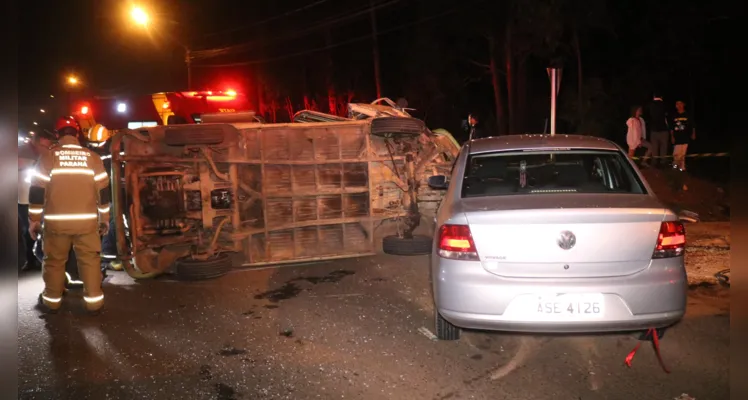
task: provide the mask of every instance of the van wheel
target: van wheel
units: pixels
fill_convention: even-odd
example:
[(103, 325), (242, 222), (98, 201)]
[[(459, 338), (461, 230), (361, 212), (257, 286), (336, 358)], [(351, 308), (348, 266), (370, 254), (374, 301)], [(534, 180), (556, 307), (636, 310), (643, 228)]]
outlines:
[(231, 258), (225, 252), (205, 260), (196, 260), (188, 257), (176, 261), (176, 275), (179, 279), (189, 281), (213, 279), (223, 276), (231, 270), (232, 266)]
[(419, 235), (415, 235), (411, 238), (405, 238), (394, 235), (390, 235), (383, 238), (383, 250), (386, 254), (407, 256), (414, 255), (424, 255), (431, 254), (432, 248), (432, 238), (427, 236)]
[(436, 335), (439, 340), (459, 340), (461, 332), (459, 328), (449, 322), (445, 319), (435, 310), (435, 325)]

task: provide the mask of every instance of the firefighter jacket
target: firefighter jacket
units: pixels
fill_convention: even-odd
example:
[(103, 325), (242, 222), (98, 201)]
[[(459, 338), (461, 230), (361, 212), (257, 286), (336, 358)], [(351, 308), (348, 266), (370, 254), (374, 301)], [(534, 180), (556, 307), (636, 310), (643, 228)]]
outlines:
[(79, 141), (74, 136), (63, 136), (56, 145), (40, 157), (31, 176), (31, 186), (29, 192), (29, 217), (32, 222), (44, 221), (44, 230), (60, 234), (69, 234), (73, 235), (89, 233), (98, 229), (99, 222), (108, 224), (111, 198), (109, 187), (109, 178), (99, 155), (80, 145)]

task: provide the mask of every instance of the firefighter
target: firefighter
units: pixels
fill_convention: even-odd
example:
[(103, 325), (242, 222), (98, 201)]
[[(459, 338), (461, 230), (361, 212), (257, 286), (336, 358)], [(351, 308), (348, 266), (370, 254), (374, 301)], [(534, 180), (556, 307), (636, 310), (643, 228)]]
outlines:
[(81, 145), (78, 137), (80, 133), (77, 123), (70, 117), (61, 117), (56, 124), (58, 143), (39, 159), (32, 174), (29, 202), (30, 235), (35, 238), (43, 231), (43, 278), (45, 285), (44, 291), (39, 295), (39, 304), (44, 311), (54, 313), (61, 307), (65, 286), (65, 266), (71, 246), (75, 250), (80, 276), (83, 281), (85, 306), (88, 311), (94, 314), (98, 313), (104, 302), (100, 264), (101, 238), (108, 230), (110, 203), (109, 179), (99, 156)]

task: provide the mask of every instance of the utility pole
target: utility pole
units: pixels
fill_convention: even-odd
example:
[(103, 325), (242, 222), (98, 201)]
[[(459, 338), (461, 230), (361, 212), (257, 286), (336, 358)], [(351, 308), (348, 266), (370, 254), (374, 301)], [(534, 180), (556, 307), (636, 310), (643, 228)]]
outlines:
[(552, 67), (547, 69), (551, 83), (551, 107), (550, 130), (550, 135), (555, 137), (556, 129), (556, 122), (557, 96), (560, 88), (561, 72), (561, 68)]
[(376, 87), (377, 99), (382, 98), (381, 84), (380, 67), (379, 51), (378, 46), (378, 36), (376, 18), (375, 4), (375, 0), (370, 0), (370, 14), (372, 33), (373, 59), (374, 63), (375, 83)]
[[(326, 81), (327, 91), (327, 97), (329, 113), (337, 116), (337, 101), (333, 76), (334, 72), (334, 64), (332, 56), (332, 50), (327, 50), (327, 57)], [(332, 35), (331, 30), (329, 26), (325, 33), (326, 45), (328, 49), (332, 49)]]
[(191, 52), (189, 48), (185, 47), (185, 59), (187, 70), (187, 91), (192, 90), (192, 81), (191, 60)]
[(551, 71), (551, 125), (550, 132), (551, 136), (554, 136), (556, 132), (556, 100), (557, 94), (556, 87), (557, 71), (554, 67)]

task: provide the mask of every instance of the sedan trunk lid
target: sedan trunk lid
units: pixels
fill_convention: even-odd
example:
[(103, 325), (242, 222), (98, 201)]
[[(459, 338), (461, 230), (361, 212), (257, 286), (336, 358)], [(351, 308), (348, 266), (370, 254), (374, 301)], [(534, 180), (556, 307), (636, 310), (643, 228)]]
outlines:
[(568, 278), (625, 276), (649, 267), (660, 227), (667, 210), (652, 196), (635, 194), (548, 194), (465, 198), (461, 199), (461, 207), (467, 219), (481, 262), (486, 270), (499, 276), (530, 278)]

